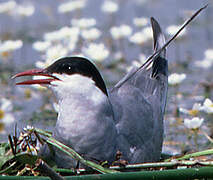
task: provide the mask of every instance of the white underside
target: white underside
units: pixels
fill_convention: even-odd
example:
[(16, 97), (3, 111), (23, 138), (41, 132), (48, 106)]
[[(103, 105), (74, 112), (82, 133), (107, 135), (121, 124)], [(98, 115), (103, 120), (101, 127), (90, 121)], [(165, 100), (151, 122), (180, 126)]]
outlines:
[[(98, 120), (96, 117), (100, 110), (99, 109), (103, 104), (108, 102), (107, 96), (97, 87), (92, 79), (78, 74), (70, 75), (64, 75), (52, 74), (62, 81), (55, 81), (51, 82), (51, 88), (54, 92), (58, 100), (59, 107), (58, 118), (56, 126), (60, 132), (58, 133), (65, 137), (63, 139), (69, 139), (72, 135), (77, 137), (87, 133), (90, 134), (91, 129), (87, 127), (99, 126), (102, 119)], [(104, 123), (106, 122), (101, 122)]]

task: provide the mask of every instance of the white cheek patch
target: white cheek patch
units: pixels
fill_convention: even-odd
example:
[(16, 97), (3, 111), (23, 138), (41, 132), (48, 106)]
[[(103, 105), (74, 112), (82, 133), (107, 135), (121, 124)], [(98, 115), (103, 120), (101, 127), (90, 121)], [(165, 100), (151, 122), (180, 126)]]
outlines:
[(51, 82), (51, 85), (65, 84), (67, 86), (75, 86), (79, 87), (79, 85), (82, 86), (89, 84), (94, 84), (94, 82), (91, 78), (77, 74), (70, 75), (64, 74), (54, 74), (52, 75), (56, 77), (60, 80), (59, 81), (55, 81)]
[(67, 97), (65, 98), (73, 97), (73, 95), (78, 94), (78, 95), (81, 94), (85, 96), (85, 98), (92, 100), (94, 104), (98, 104), (102, 102), (106, 97), (106, 95), (96, 86), (94, 81), (91, 78), (77, 74), (70, 75), (62, 74), (52, 74), (59, 79), (61, 80), (57, 81), (52, 81), (51, 83), (53, 91), (60, 97)]

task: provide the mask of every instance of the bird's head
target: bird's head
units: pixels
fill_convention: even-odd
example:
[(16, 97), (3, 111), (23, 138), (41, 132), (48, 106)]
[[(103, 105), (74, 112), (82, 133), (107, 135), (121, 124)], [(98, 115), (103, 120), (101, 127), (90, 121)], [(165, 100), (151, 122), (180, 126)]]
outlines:
[(44, 69), (33, 69), (18, 73), (11, 78), (14, 78), (24, 76), (42, 76), (45, 78), (24, 81), (16, 83), (16, 85), (31, 85), (36, 84), (45, 85), (49, 85), (52, 89), (58, 93), (66, 93), (66, 91), (70, 93), (73, 87), (76, 90), (85, 88), (86, 91), (86, 86), (93, 85), (94, 85), (100, 90), (107, 96), (107, 90), (105, 84), (101, 75), (94, 64), (89, 60), (85, 58), (81, 57), (65, 57), (56, 61), (51, 65)]

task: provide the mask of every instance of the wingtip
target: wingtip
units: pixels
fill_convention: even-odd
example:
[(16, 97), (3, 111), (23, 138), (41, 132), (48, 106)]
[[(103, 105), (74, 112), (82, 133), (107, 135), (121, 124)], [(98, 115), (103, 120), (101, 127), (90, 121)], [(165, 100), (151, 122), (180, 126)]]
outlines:
[(158, 24), (156, 19), (153, 17), (150, 18), (151, 24), (156, 23)]
[[(150, 18), (150, 19), (152, 27), (153, 33), (154, 49), (154, 51), (156, 51), (162, 47), (165, 43), (165, 38), (160, 26), (157, 20), (153, 17)], [(165, 57), (166, 53), (166, 49), (164, 49), (161, 54), (162, 54), (163, 57)]]
[(155, 19), (154, 17), (150, 17), (150, 20), (151, 22), (156, 20)]

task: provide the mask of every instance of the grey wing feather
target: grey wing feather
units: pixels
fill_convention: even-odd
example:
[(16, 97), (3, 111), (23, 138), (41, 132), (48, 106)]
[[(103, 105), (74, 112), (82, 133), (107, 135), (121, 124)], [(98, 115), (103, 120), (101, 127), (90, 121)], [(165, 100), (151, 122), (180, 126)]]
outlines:
[[(163, 117), (166, 103), (168, 66), (165, 58), (166, 50), (163, 50), (159, 56), (156, 56), (153, 62), (152, 68), (148, 70), (146, 69), (140, 69), (138, 72), (135, 68), (123, 78), (110, 93), (110, 99), (113, 107), (117, 130), (119, 135), (118, 140), (118, 149), (122, 152), (124, 157), (131, 163), (135, 163), (145, 161), (154, 161), (159, 159), (161, 151), (163, 138)], [(156, 51), (164, 45), (165, 39), (162, 33), (159, 25), (155, 19), (151, 17), (154, 41), (154, 51)]]

